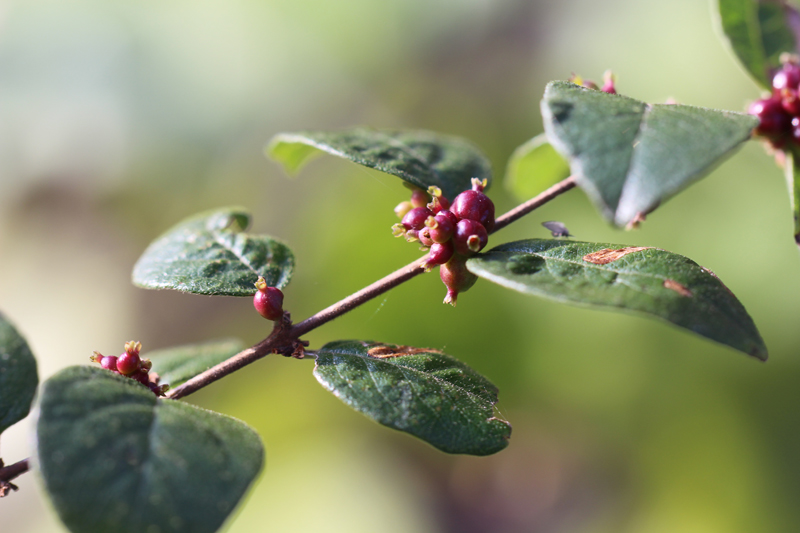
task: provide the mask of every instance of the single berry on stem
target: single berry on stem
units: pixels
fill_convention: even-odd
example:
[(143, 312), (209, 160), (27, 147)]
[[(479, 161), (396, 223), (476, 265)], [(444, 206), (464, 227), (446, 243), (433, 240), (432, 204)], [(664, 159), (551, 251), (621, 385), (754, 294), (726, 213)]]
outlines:
[(456, 307), (457, 298), (458, 294), (466, 291), (473, 286), (478, 279), (476, 275), (468, 271), (466, 267), (466, 258), (455, 254), (448, 262), (440, 266), (440, 277), (447, 288), (447, 294), (443, 303), (450, 304)]
[(263, 277), (260, 277), (255, 284), (257, 290), (254, 296), (253, 304), (258, 313), (263, 317), (269, 320), (275, 321), (280, 319), (283, 315), (283, 311), (282, 307), (284, 296), (282, 292), (277, 287), (269, 287)]

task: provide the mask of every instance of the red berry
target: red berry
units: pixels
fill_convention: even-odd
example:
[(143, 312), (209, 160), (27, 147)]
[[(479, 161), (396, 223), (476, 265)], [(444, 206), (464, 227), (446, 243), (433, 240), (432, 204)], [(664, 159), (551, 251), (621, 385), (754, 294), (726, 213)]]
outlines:
[(796, 90), (800, 84), (800, 65), (790, 62), (788, 62), (783, 64), (781, 69), (774, 76), (772, 82), (773, 89), (777, 92), (779, 92), (783, 89), (788, 88)]
[(441, 265), (449, 261), (452, 257), (454, 253), (454, 246), (452, 240), (445, 243), (435, 243), (431, 245), (429, 255), (423, 268), (429, 269), (437, 265)]
[(114, 372), (118, 372), (117, 363), (117, 356), (103, 356), (99, 362), (102, 368), (110, 370)]
[(454, 213), (459, 220), (467, 219), (479, 222), (485, 227), (487, 231), (491, 231), (494, 226), (495, 218), (495, 210), (493, 202), (481, 191), (483, 187), (474, 185), (475, 189), (465, 191), (461, 193), (455, 198), (451, 207), (450, 211)]
[(440, 267), (440, 277), (447, 288), (447, 294), (443, 302), (455, 306), (458, 294), (466, 291), (473, 286), (477, 280), (477, 276), (466, 269), (466, 257), (455, 255), (449, 261)]
[(800, 99), (797, 90), (787, 88), (781, 90), (780, 94), (781, 104), (784, 110), (791, 115), (796, 115), (800, 114)]
[(481, 223), (468, 219), (462, 219), (457, 225), (453, 239), (456, 252), (465, 256), (471, 256), (483, 249), (486, 245), (488, 241), (488, 233)]
[[(260, 289), (255, 293), (253, 303), (255, 308), (261, 316), (269, 320), (275, 321), (279, 319), (283, 316), (283, 311), (282, 307), (284, 296), (282, 292), (277, 287), (265, 287)], [(264, 279), (262, 277), (260, 281)]]
[(139, 370), (140, 358), (138, 354), (129, 352), (125, 352), (118, 357), (116, 362), (117, 364), (117, 371), (124, 375), (131, 375)]
[(783, 108), (779, 98), (773, 97), (768, 99), (757, 100), (749, 106), (748, 113), (757, 117), (760, 122), (755, 131), (756, 134), (765, 136), (775, 140), (782, 138), (789, 132), (791, 117)]
[(428, 217), (434, 215), (431, 211), (425, 207), (418, 207), (409, 211), (402, 219), (402, 223), (406, 230), (420, 230), (425, 226), (425, 222)]
[(149, 380), (149, 376), (148, 372), (140, 369), (136, 372), (128, 376), (141, 384), (149, 386), (150, 382)]
[(414, 188), (411, 197), (410, 202), (414, 208), (425, 207), (430, 200), (430, 196), (424, 191), (422, 189)]
[[(451, 239), (455, 230), (455, 216), (449, 211), (442, 211), (434, 217), (430, 218), (426, 221), (426, 226), (430, 227), (430, 236), (433, 241), (437, 243), (445, 243)], [(444, 213), (450, 213), (449, 216)]]

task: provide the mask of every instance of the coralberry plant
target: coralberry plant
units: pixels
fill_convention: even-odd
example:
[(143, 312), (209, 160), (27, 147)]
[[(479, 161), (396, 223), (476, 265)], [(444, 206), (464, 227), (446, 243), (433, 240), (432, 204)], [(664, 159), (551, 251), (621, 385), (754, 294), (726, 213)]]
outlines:
[[(800, 69), (798, 39), (790, 22), (800, 16), (786, 2), (719, 1), (721, 21), (736, 54), (767, 93), (751, 105), (748, 114), (671, 104), (649, 104), (618, 94), (612, 75), (606, 74), (602, 87), (577, 77), (548, 84), (540, 104), (546, 130), (513, 153), (506, 180), (539, 183), (540, 193), (499, 217), (488, 194), (492, 181), (491, 166), (480, 150), (465, 140), (429, 132), (366, 129), (278, 134), (267, 145), (267, 154), (292, 174), (321, 151), (400, 178), (412, 191), (393, 210), (400, 220), (390, 231), (423, 248), (420, 258), (310, 317), (294, 323), (281, 291), (290, 281), (296, 263), (288, 245), (268, 236), (245, 233), (251, 216), (240, 208), (224, 207), (181, 221), (151, 244), (133, 267), (133, 283), (145, 289), (169, 289), (199, 294), (250, 297), (258, 314), (275, 323), (269, 336), (248, 349), (234, 341), (213, 341), (143, 354), (140, 342), (128, 342), (120, 356), (93, 354), (94, 365), (66, 368), (47, 380), (39, 392), (35, 461), (23, 460), (0, 469), (0, 497), (16, 489), (12, 481), (34, 464), (57, 512), (70, 531), (85, 533), (161, 531), (216, 532), (247, 490), (263, 464), (263, 449), (259, 436), (241, 421), (189, 405), (179, 400), (269, 354), (315, 360), (314, 377), (337, 398), (375, 421), (423, 440), (446, 453), (488, 455), (507, 447), (512, 428), (494, 409), (499, 393), (491, 382), (453, 356), (434, 349), (362, 340), (336, 340), (312, 349), (303, 338), (309, 332), (409, 280), (437, 268), (446, 290), (445, 303), (455, 304), (478, 281), (561, 302), (623, 310), (657, 318), (763, 361), (767, 350), (751, 317), (733, 294), (712, 271), (683, 256), (654, 247), (576, 241), (560, 221), (544, 221), (554, 238), (531, 238), (487, 247), (490, 236), (579, 185), (610, 224), (636, 229), (654, 209), (692, 183), (756, 133), (787, 170), (798, 210), (797, 154), (800, 144)], [(38, 383), (36, 363), (24, 338), (0, 315), (0, 432), (28, 415)]]

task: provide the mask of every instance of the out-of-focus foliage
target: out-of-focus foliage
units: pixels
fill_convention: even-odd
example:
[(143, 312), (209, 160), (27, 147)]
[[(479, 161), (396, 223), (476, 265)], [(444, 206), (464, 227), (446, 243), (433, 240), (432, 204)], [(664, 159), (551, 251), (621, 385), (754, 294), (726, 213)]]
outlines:
[[(172, 0), (155, 4), (118, 0), (16, 0), (0, 7), (0, 302), (36, 352), (43, 378), (71, 364), (87, 364), (93, 349), (106, 353), (135, 337), (150, 350), (235, 335), (252, 345), (270, 332), (248, 301), (133, 288), (130, 270), (149, 242), (188, 215), (226, 205), (242, 205), (253, 213), (254, 233), (270, 234), (290, 244), (298, 263), (283, 305), (298, 321), (417, 257), (417, 250), (391, 238), (392, 208), (409, 194), (396, 178), (330, 158), (319, 158), (294, 181), (261, 154), (266, 141), (279, 131), (330, 130), (360, 125), (423, 129), (466, 137), (487, 153), (499, 177), (514, 149), (543, 130), (538, 107), (546, 82), (576, 73), (596, 80), (607, 67), (615, 70), (619, 92), (649, 103), (666, 101), (739, 111), (759, 93), (714, 32), (709, 4), (692, 0), (531, 1), (315, 0)], [(692, 258), (717, 273), (736, 294), (759, 326), (771, 356), (765, 365), (648, 320), (569, 307), (521, 295), (481, 280), (452, 308), (440, 304), (445, 291), (436, 274), (421, 276), (307, 336), (313, 350), (336, 338), (370, 338), (453, 353), (501, 389), (500, 413), (515, 425), (510, 447), (488, 458), (449, 457), (346, 409), (312, 379), (310, 362), (270, 356), (188, 399), (243, 420), (260, 432), (270, 460), (228, 531), (374, 531), (376, 522), (387, 532), (562, 531), (604, 533), (667, 531), (784, 533), (800, 521), (799, 409), (800, 259), (788, 235), (792, 228), (784, 178), (755, 142), (706, 178), (656, 210), (635, 234), (611, 229), (578, 189), (491, 237), (490, 244), (549, 235), (539, 222), (559, 219), (581, 240), (660, 247)], [(30, 474), (16, 479), (22, 489), (0, 502), (5, 529), (22, 533), (64, 532), (45, 504)], [(2, 434), (2, 458), (10, 462), (30, 455), (29, 418)], [(516, 202), (495, 186), (489, 191), (502, 213)], [(369, 494), (369, 506), (352, 494)]]

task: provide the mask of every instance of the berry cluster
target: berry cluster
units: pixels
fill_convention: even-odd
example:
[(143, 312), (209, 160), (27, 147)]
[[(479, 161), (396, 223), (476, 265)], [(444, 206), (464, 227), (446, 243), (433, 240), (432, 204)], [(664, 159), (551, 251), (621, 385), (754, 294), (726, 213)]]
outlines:
[(748, 109), (748, 113), (758, 118), (760, 122), (755, 130), (756, 134), (767, 138), (772, 146), (779, 149), (789, 141), (800, 146), (800, 61), (797, 56), (785, 55), (781, 57), (782, 66), (774, 75), (772, 81), (772, 93), (767, 97), (753, 102)]
[(269, 287), (263, 277), (259, 277), (255, 285), (257, 290), (254, 296), (253, 304), (258, 313), (263, 317), (269, 320), (274, 321), (279, 320), (283, 315), (283, 310), (282, 306), (284, 297), (282, 291), (275, 287)]
[(472, 190), (467, 190), (456, 196), (451, 204), (438, 187), (432, 186), (426, 192), (420, 189), (414, 189), (410, 201), (403, 202), (395, 208), (395, 212), (402, 221), (391, 228), (396, 237), (404, 236), (408, 242), (421, 242), (423, 250), (430, 250), (423, 267), (427, 271), (440, 264), (440, 277), (448, 290), (444, 302), (455, 306), (458, 293), (468, 290), (478, 278), (466, 269), (466, 259), (482, 250), (488, 242), (488, 234), (494, 228), (495, 220), (494, 203), (482, 192), (488, 181), (472, 178)]
[(149, 372), (152, 367), (152, 362), (148, 359), (142, 359), (139, 354), (142, 346), (140, 342), (130, 341), (125, 344), (125, 352), (119, 356), (104, 356), (98, 352), (94, 352), (90, 359), (94, 362), (99, 363), (101, 367), (132, 379), (148, 387), (152, 392), (158, 396), (163, 396), (169, 388), (168, 384), (159, 385), (160, 378), (155, 372), (151, 373)]

